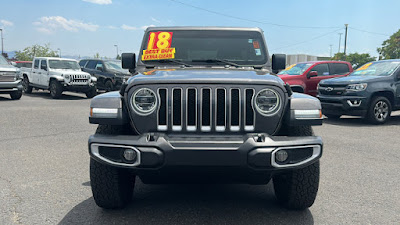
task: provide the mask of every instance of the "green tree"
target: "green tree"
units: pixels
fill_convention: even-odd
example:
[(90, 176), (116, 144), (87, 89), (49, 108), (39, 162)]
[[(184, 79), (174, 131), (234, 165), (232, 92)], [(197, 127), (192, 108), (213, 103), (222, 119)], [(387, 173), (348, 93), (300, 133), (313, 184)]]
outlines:
[(99, 59), (100, 58), (100, 54), (97, 52), (94, 56), (94, 58)]
[(384, 59), (395, 59), (400, 58), (400, 28), (397, 32), (390, 36), (390, 38), (384, 41), (381, 48), (377, 48), (377, 50), (379, 53), (383, 58)]
[(332, 58), (332, 60), (337, 60), (346, 61), (350, 62), (353, 68), (354, 69), (355, 69), (366, 63), (370, 62), (371, 61), (375, 61), (375, 58), (370, 56), (370, 54), (366, 53), (358, 54), (360, 53), (352, 53), (345, 56), (344, 53), (336, 53)]
[(16, 51), (16, 53), (15, 58), (20, 61), (32, 61), (35, 56), (38, 57), (57, 57), (59, 56), (58, 53), (50, 48), (50, 44), (46, 44), (43, 46), (36, 44), (35, 45), (28, 47), (27, 47), (21, 51)]

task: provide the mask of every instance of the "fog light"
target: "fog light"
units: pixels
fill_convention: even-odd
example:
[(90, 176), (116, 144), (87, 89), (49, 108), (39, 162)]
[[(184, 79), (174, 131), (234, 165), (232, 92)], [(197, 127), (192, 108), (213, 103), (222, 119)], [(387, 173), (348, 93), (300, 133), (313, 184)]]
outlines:
[(137, 155), (136, 151), (135, 151), (131, 149), (126, 149), (123, 154), (123, 157), (128, 161), (132, 161), (136, 159)]
[(276, 152), (275, 156), (276, 160), (280, 162), (284, 162), (286, 159), (287, 161), (288, 155), (287, 151), (283, 150), (278, 150), (280, 151)]

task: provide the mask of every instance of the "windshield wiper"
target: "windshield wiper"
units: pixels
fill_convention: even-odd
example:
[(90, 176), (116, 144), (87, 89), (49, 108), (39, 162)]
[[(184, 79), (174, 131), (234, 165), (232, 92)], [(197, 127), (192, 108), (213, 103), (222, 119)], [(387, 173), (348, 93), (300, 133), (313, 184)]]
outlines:
[(179, 60), (173, 59), (161, 59), (156, 61), (162, 63), (167, 63), (171, 62), (186, 66), (187, 67), (192, 67), (192, 65), (185, 63)]
[(197, 59), (199, 60), (194, 59), (196, 60), (192, 60), (192, 62), (204, 62), (209, 63), (220, 62), (233, 66), (237, 67), (241, 67), (241, 65), (237, 64), (227, 60), (219, 59)]

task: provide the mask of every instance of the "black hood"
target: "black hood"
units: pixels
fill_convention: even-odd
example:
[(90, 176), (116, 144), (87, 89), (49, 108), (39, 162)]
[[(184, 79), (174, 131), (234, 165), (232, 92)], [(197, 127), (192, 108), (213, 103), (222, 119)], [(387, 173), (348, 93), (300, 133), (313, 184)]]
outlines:
[(171, 83), (177, 84), (181, 83), (190, 84), (199, 84), (203, 83), (212, 84), (219, 84), (217, 83), (226, 84), (258, 84), (273, 85), (283, 87), (284, 83), (279, 77), (269, 74), (268, 71), (235, 69), (203, 68), (180, 68), (178, 69), (161, 69), (147, 70), (139, 72), (128, 80), (129, 86), (130, 87), (134, 85), (160, 83), (164, 84)]
[(376, 76), (345, 76), (347, 77), (342, 77), (329, 79), (323, 80), (319, 83), (321, 84), (324, 85), (344, 85), (351, 84), (362, 83), (375, 82), (376, 80), (380, 80), (384, 77)]

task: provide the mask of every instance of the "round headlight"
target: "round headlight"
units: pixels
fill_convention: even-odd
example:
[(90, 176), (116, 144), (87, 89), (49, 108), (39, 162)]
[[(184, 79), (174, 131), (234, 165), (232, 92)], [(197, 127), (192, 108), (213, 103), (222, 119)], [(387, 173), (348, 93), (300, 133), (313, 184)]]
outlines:
[(267, 88), (262, 90), (257, 93), (255, 100), (255, 107), (257, 111), (261, 114), (265, 116), (270, 116), (276, 113), (279, 109), (280, 104), (280, 100), (279, 96), (277, 92), (271, 89)]
[(66, 76), (65, 74), (65, 78), (68, 79), (71, 77), (67, 74)]
[(150, 89), (146, 88), (142, 88), (135, 91), (135, 92), (132, 96), (131, 102), (134, 109), (138, 114), (149, 114), (155, 110), (157, 103), (157, 98), (155, 92)]

